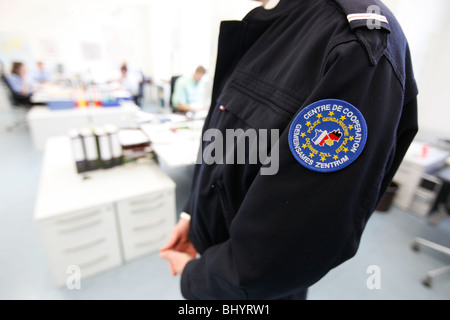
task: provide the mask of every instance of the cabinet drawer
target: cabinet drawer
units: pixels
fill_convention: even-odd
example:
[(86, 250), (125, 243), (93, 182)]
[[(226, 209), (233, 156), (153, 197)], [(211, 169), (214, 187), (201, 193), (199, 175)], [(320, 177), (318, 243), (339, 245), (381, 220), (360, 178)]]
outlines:
[(94, 234), (81, 238), (77, 239), (76, 244), (60, 243), (47, 243), (45, 247), (55, 284), (58, 285), (64, 285), (67, 279), (71, 275), (66, 272), (70, 266), (75, 266), (79, 268), (83, 278), (96, 274), (107, 269), (122, 264), (122, 259), (120, 249), (119, 238), (117, 232), (117, 228), (113, 214), (110, 214), (112, 219), (111, 230), (103, 234)]
[(68, 278), (71, 274), (69, 273), (70, 267), (74, 266), (80, 269), (81, 280), (122, 264), (122, 260), (118, 242), (110, 239), (100, 244), (84, 250), (74, 253), (62, 252), (53, 248), (47, 248), (53, 280), (56, 286), (61, 286), (65, 285)]
[(116, 233), (116, 225), (113, 205), (106, 205), (100, 207), (84, 210), (74, 213), (62, 215), (59, 217), (39, 224), (40, 233), (44, 243), (47, 246), (57, 247), (63, 251), (72, 249), (80, 246), (84, 246), (89, 243), (97, 241), (101, 238), (107, 238)]
[(172, 231), (173, 226), (167, 224), (163, 227), (159, 227), (151, 232), (123, 232), (123, 247), (125, 260), (130, 260), (141, 256), (150, 253), (158, 251), (167, 241)]
[(117, 209), (120, 219), (120, 224), (145, 224), (153, 222), (160, 219), (165, 216), (172, 214), (175, 199), (173, 191), (169, 190), (168, 191), (160, 192), (118, 202), (117, 205)]
[(117, 206), (123, 248), (124, 252), (125, 260), (129, 260), (145, 254), (157, 251), (167, 240), (175, 223), (175, 197), (173, 191), (170, 190), (161, 192), (119, 202)]

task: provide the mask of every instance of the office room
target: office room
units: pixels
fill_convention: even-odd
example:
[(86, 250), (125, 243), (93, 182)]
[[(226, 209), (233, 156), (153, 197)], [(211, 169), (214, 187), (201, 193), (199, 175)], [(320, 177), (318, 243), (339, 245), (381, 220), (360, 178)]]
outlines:
[(269, 0), (265, 1), (155, 0), (0, 0), (0, 140), (2, 169), (0, 175), (0, 298), (4, 300), (397, 300), (450, 300), (450, 111), (448, 104), (450, 61), (449, 23), (450, 2), (446, 0)]

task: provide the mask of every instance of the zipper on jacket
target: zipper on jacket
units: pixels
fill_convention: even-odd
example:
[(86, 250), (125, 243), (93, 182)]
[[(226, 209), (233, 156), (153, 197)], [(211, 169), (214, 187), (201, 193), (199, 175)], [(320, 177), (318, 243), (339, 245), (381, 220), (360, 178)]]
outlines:
[(224, 215), (224, 217), (227, 223), (227, 228), (229, 231), (229, 227), (234, 217), (233, 210), (229, 202), (224, 186), (222, 181), (217, 181), (215, 185), (211, 186), (218, 191)]

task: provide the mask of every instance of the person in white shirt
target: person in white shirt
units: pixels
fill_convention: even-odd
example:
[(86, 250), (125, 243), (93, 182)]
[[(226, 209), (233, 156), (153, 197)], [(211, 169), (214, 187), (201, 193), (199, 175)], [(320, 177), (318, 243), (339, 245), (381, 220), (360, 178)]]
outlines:
[(140, 89), (140, 79), (137, 78), (133, 73), (129, 72), (128, 68), (126, 64), (123, 64), (121, 68), (121, 77), (119, 81), (121, 86), (121, 89), (129, 92), (137, 105), (140, 105), (139, 101)]
[(34, 75), (33, 80), (37, 82), (38, 83), (50, 83), (51, 81), (51, 77), (48, 71), (45, 70), (45, 66), (43, 62), (39, 61), (38, 63), (37, 61), (37, 69)]

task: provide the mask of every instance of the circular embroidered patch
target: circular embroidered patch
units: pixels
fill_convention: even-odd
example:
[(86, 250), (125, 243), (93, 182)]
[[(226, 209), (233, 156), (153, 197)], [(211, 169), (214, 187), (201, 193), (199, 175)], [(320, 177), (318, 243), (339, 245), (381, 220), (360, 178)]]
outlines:
[(368, 130), (366, 122), (363, 116), (359, 110), (351, 104), (345, 101), (334, 99), (326, 99), (314, 103), (308, 106), (299, 113), (291, 125), (289, 133), (289, 145), (292, 153), (297, 161), (308, 169), (318, 172), (326, 173), (340, 170), (348, 166), (356, 160), (364, 149), (367, 139)]

